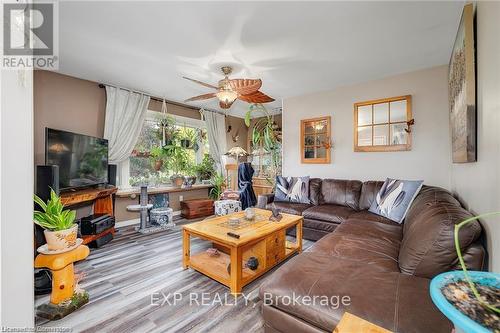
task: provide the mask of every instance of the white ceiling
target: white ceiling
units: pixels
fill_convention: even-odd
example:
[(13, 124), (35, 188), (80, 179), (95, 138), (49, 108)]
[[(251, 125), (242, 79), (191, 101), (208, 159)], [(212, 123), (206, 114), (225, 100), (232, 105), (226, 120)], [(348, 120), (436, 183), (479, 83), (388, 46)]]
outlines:
[[(223, 64), (234, 64), (238, 71), (231, 77), (260, 78), (264, 81), (261, 91), (277, 99), (267, 107), (280, 107), (282, 98), (331, 89), (340, 86), (447, 63), (460, 17), (463, 2), (256, 2), (252, 3), (206, 2), (114, 2), (60, 2), (59, 13), (60, 72), (81, 78), (128, 87), (179, 102), (192, 96), (209, 92), (211, 90), (180, 78), (185, 75), (213, 84), (223, 77), (218, 68)], [(237, 101), (228, 113), (243, 116), (248, 107), (248, 103)], [(195, 106), (218, 108), (216, 100), (189, 103)]]

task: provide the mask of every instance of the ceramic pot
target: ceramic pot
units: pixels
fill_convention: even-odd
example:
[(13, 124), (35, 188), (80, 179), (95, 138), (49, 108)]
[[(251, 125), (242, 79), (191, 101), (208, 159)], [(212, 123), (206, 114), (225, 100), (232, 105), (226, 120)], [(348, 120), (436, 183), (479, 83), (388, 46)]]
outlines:
[(65, 230), (55, 231), (44, 230), (45, 238), (47, 242), (48, 250), (60, 250), (72, 247), (76, 245), (78, 226), (79, 225), (75, 224), (70, 228)]
[[(431, 280), (430, 291), (431, 299), (439, 310), (454, 324), (456, 333), (470, 332), (481, 333), (487, 333), (491, 331), (484, 327), (464, 314), (445, 298), (441, 290), (446, 285), (453, 282), (465, 280), (463, 271), (450, 271), (438, 275)], [(469, 276), (475, 284), (480, 284), (500, 288), (500, 274), (491, 272), (475, 271), (468, 271)]]
[(156, 160), (154, 164), (154, 167), (155, 171), (159, 171), (163, 165), (163, 160)]
[(186, 187), (190, 187), (195, 184), (197, 177), (195, 176), (185, 176), (184, 179), (184, 184)]
[(171, 177), (172, 185), (176, 187), (181, 187), (183, 185), (184, 181), (184, 177), (180, 175), (174, 175), (172, 176)]

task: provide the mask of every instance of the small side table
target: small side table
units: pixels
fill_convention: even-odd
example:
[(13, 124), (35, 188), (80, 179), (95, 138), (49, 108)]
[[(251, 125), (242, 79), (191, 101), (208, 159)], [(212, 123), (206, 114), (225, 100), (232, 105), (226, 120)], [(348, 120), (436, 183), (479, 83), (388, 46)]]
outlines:
[[(68, 252), (57, 254), (40, 254), (36, 257), (34, 262), (35, 268), (47, 268), (51, 270), (53, 279), (52, 282), (52, 290), (50, 299), (50, 303), (40, 305), (37, 309), (38, 316), (52, 320), (56, 320), (65, 316), (74, 311), (88, 302), (88, 296), (85, 292), (79, 293), (82, 295), (75, 295), (75, 286), (74, 263), (84, 259), (89, 255), (90, 251), (86, 245), (81, 245), (76, 248)], [(70, 302), (66, 301), (73, 300)]]

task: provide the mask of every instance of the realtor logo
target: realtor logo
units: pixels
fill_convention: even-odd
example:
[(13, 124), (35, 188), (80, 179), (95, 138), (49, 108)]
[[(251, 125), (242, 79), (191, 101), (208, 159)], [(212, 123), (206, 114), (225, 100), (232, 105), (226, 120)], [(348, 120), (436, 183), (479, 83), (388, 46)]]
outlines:
[(58, 49), (57, 22), (57, 3), (40, 3), (4, 3), (3, 6), (3, 45), (2, 68), (6, 69), (11, 68), (30, 68), (57, 69), (58, 61), (57, 53)]

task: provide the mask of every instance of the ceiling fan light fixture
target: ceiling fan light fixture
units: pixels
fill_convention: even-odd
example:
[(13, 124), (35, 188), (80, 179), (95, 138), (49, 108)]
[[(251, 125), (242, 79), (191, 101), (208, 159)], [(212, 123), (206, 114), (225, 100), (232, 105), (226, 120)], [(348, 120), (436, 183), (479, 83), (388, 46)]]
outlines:
[(238, 95), (235, 91), (226, 89), (222, 89), (216, 93), (217, 98), (222, 102), (226, 104), (229, 104), (234, 102), (238, 96)]

